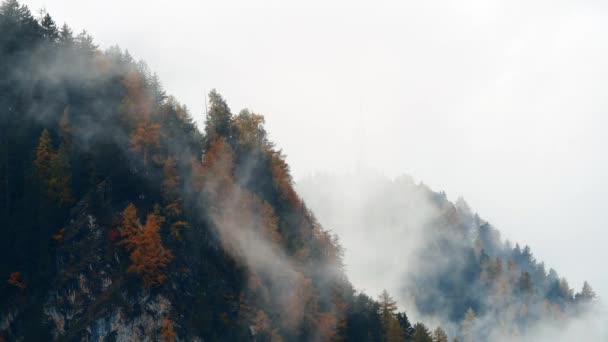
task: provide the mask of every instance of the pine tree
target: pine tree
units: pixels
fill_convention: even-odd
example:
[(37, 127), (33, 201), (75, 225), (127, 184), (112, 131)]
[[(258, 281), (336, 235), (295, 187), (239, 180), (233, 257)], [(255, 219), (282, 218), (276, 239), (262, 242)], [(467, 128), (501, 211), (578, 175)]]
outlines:
[(59, 32), (58, 40), (61, 45), (65, 47), (68, 46), (72, 45), (74, 41), (73, 33), (72, 31), (67, 24), (64, 23)]
[(205, 133), (204, 150), (207, 151), (215, 140), (221, 137), (223, 137), (229, 141), (232, 137), (232, 129), (231, 125), (232, 115), (228, 106), (220, 94), (214, 89), (209, 94), (209, 99), (210, 107), (206, 117), (205, 126)]
[(41, 24), (43, 35), (48, 41), (52, 42), (56, 42), (59, 38), (59, 32), (55, 23), (51, 17), (47, 12), (42, 19)]
[(575, 295), (575, 299), (580, 302), (590, 302), (596, 299), (596, 294), (592, 288), (587, 281), (584, 281), (584, 283), (581, 292)]
[(98, 47), (98, 46), (94, 44), (94, 42), (93, 37), (89, 34), (88, 34), (86, 30), (83, 30), (76, 36), (75, 41), (77, 47), (82, 51), (87, 54), (92, 55), (97, 51)]
[(433, 342), (433, 340), (430, 332), (427, 327), (423, 324), (419, 322), (414, 327), (415, 331), (412, 337), (412, 338), (411, 342)]
[(408, 318), (405, 312), (402, 312), (397, 314), (397, 319), (399, 322), (399, 324), (404, 335), (405, 339), (409, 341), (413, 335), (415, 331)]

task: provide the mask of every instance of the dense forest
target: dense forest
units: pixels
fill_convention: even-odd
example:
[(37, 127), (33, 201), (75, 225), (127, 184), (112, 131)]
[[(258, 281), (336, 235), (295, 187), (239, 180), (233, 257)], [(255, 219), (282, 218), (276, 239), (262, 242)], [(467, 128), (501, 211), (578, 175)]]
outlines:
[[(466, 339), (495, 340), (520, 337), (540, 323), (560, 324), (585, 312), (588, 305), (596, 300), (596, 294), (586, 281), (581, 290), (575, 294), (566, 279), (534, 258), (530, 247), (512, 243), (502, 239), (499, 231), (473, 211), (462, 197), (452, 204), (444, 192), (435, 192), (423, 183), (415, 183), (412, 177), (406, 176), (390, 179), (373, 173), (361, 171), (349, 174), (319, 174), (300, 181), (296, 187), (323, 224), (331, 226), (341, 237), (346, 250), (345, 262), (354, 283), (369, 290), (390, 289), (398, 300), (417, 312), (417, 316), (438, 319), (446, 331)], [(383, 250), (382, 255), (373, 254), (376, 250)], [(373, 228), (373, 238), (366, 232)], [(349, 255), (349, 248), (357, 251)], [(369, 252), (362, 255), (365, 246)]]
[(380, 301), (355, 292), (342, 271), (342, 252), (334, 237), (321, 227), (294, 190), (288, 166), (281, 152), (267, 139), (263, 116), (244, 110), (235, 115), (216, 91), (209, 93), (209, 108), (203, 133), (198, 130), (186, 108), (164, 92), (158, 77), (150, 72), (144, 62), (135, 62), (128, 52), (113, 47), (101, 52), (87, 32), (74, 34), (66, 24), (59, 28), (48, 13), (34, 19), (28, 8), (10, 0), (0, 6), (0, 155), (0, 218), (2, 232), (0, 274), (6, 279), (0, 286), (0, 336), (6, 340), (175, 340), (252, 340), (263, 341), (366, 340), (401, 339), (415, 332), (388, 294)]
[[(342, 249), (336, 237), (322, 227), (296, 191), (284, 155), (267, 139), (263, 116), (245, 109), (235, 115), (219, 93), (211, 90), (204, 129), (199, 130), (185, 106), (166, 94), (157, 75), (117, 46), (102, 51), (86, 31), (76, 34), (66, 25), (59, 27), (47, 12), (35, 18), (28, 8), (13, 0), (5, 0), (0, 7), (0, 227), (3, 233), (0, 248), (0, 324), (0, 341), (131, 341), (135, 340), (192, 341), (448, 341), (447, 330), (410, 321), (386, 290), (377, 299), (355, 290), (345, 275)], [(493, 228), (438, 196), (437, 203), (447, 213), (437, 225), (456, 230), (436, 235), (441, 253), (469, 253), (471, 269), (453, 270), (464, 279), (444, 279), (441, 272), (430, 276), (451, 289), (473, 283), (486, 293), (464, 290), (458, 306), (446, 306), (423, 287), (418, 288), (419, 307), (429, 312), (443, 312), (455, 320), (503, 308), (486, 304), (487, 297), (507, 286), (506, 307), (515, 300), (531, 302), (530, 309), (543, 299), (555, 314), (593, 297), (590, 288), (574, 297), (567, 284), (542, 270), (527, 249), (509, 249), (492, 239)], [(463, 247), (453, 235), (468, 236), (466, 228), (474, 223), (479, 227), (476, 248)], [(450, 330), (451, 338), (469, 341), (483, 334), (465, 324), (461, 330)], [(513, 266), (502, 264), (513, 258)], [(420, 284), (432, 281), (421, 277)], [(530, 310), (530, 315), (545, 314)]]

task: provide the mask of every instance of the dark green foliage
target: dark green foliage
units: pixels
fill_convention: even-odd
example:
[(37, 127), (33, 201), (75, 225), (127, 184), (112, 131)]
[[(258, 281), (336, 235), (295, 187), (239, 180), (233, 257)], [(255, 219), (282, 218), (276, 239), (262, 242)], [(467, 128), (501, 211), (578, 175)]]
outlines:
[[(37, 22), (26, 7), (13, 0), (5, 0), (0, 7), (0, 230), (0, 278), (8, 279), (16, 271), (21, 273), (24, 287), (0, 281), (0, 317), (11, 317), (0, 336), (9, 340), (80, 340), (100, 331), (90, 327), (104, 320), (112, 309), (120, 308), (128, 318), (140, 315), (147, 310), (132, 300), (146, 290), (151, 297), (161, 294), (171, 305), (171, 321), (179, 337), (199, 336), (208, 341), (239, 341), (251, 339), (254, 330), (259, 340), (281, 337), (286, 341), (333, 340), (373, 341), (396, 340), (429, 341), (430, 334), (421, 322), (412, 327), (405, 313), (397, 313), (396, 304), (387, 296), (380, 302), (353, 290), (342, 270), (342, 250), (335, 237), (325, 231), (295, 192), (284, 155), (267, 139), (262, 116), (245, 110), (235, 117), (219, 92), (212, 91), (203, 135), (186, 109), (165, 92), (157, 75), (115, 46), (103, 53), (85, 30), (75, 36), (66, 23), (59, 29), (48, 13)], [(479, 242), (481, 250), (455, 243), (450, 234), (436, 239), (439, 250), (461, 256), (464, 262), (453, 266), (454, 276), (443, 274), (422, 275), (415, 281), (437, 283), (447, 297), (456, 297), (447, 314), (460, 320), (469, 307), (482, 314), (487, 309), (477, 293), (489, 288), (470, 287), (485, 273), (490, 283), (499, 277), (498, 266), (511, 260), (522, 275), (519, 290), (566, 305), (575, 299), (566, 282), (537, 264), (528, 249), (511, 251), (498, 244), (489, 224), (480, 229)], [(159, 218), (161, 244), (175, 256), (166, 265), (167, 279), (153, 289), (143, 289), (140, 272), (129, 272), (129, 253), (120, 243), (120, 214), (131, 201), (138, 207), (140, 221), (153, 212)], [(259, 266), (249, 260), (232, 232), (223, 230), (217, 216), (224, 210), (242, 226), (262, 217), (268, 237), (272, 260), (284, 269), (277, 275), (275, 267)], [(59, 306), (82, 305), (66, 321), (61, 333), (49, 320), (49, 303)], [(58, 295), (60, 290), (79, 288), (85, 273), (91, 282), (111, 284), (71, 300)], [(416, 296), (423, 314), (445, 309), (433, 292)], [(474, 220), (470, 214), (460, 214), (453, 225), (458, 235)], [(588, 285), (576, 297), (581, 303), (596, 297)], [(436, 194), (432, 199), (447, 208), (446, 194)], [(231, 163), (222, 168), (212, 164), (223, 157)], [(295, 295), (285, 299), (280, 295), (295, 289)], [(104, 337), (110, 340), (118, 338), (115, 330)], [(235, 202), (237, 208), (223, 208)], [(437, 256), (429, 252), (429, 261)]]
[(429, 330), (425, 325), (421, 323), (417, 323), (414, 327), (414, 333), (411, 340), (413, 342), (433, 342), (432, 336), (430, 331)]
[(412, 338), (415, 331), (414, 327), (411, 324), (405, 312), (399, 312), (401, 313), (397, 313), (397, 318), (404, 335), (405, 340), (408, 341)]

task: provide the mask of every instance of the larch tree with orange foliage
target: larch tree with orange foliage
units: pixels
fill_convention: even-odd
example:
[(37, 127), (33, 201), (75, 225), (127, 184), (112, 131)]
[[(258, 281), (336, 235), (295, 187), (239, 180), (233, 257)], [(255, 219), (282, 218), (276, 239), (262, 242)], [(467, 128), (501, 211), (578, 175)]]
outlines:
[(161, 225), (164, 220), (161, 216), (153, 213), (148, 215), (145, 225), (142, 227), (137, 217), (137, 212), (135, 206), (131, 203), (123, 213), (123, 222), (120, 230), (123, 237), (122, 243), (130, 252), (130, 256), (131, 264), (128, 269), (128, 273), (134, 273), (142, 277), (146, 287), (160, 286), (167, 278), (164, 270), (173, 257), (172, 253), (162, 245), (160, 234), (160, 229)]
[(123, 212), (122, 217), (122, 223), (119, 230), (121, 235), (122, 239), (120, 243), (125, 245), (126, 249), (130, 251), (135, 248), (135, 244), (136, 236), (141, 233), (142, 228), (138, 217), (137, 212), (136, 206), (132, 203), (130, 203)]

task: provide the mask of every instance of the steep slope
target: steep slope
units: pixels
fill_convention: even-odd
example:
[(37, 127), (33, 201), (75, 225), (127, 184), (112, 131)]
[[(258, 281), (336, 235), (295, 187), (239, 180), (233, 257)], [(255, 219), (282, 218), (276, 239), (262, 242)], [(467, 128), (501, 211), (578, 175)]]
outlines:
[(576, 296), (566, 280), (534, 258), (529, 247), (513, 246), (501, 239), (499, 231), (472, 211), (462, 198), (454, 204), (447, 200), (445, 193), (432, 192), (425, 184), (416, 184), (411, 177), (406, 176), (391, 180), (378, 175), (361, 173), (357, 174), (322, 174), (299, 181), (296, 188), (317, 215), (321, 223), (338, 233), (345, 249), (345, 261), (348, 275), (355, 285), (363, 288), (373, 294), (386, 287), (404, 304), (413, 309), (426, 320), (438, 320), (454, 336), (495, 340), (499, 338), (520, 336), (540, 322), (551, 322), (557, 324), (579, 314), (596, 298), (588, 283)]
[(205, 134), (200, 134), (183, 106), (166, 96), (157, 77), (116, 47), (101, 53), (86, 32), (73, 37), (67, 25), (58, 30), (49, 15), (38, 21), (33, 19), (28, 9), (11, 0), (0, 6), (0, 134), (2, 138), (0, 170), (0, 219), (4, 238), (0, 243), (2, 283), (0, 301), (0, 334), (10, 340), (175, 340), (248, 340), (328, 340), (336, 337), (344, 316), (345, 299), (349, 285), (341, 269), (340, 249), (319, 225), (292, 189), (288, 167), (282, 155), (267, 141), (263, 126), (263, 117), (246, 111), (234, 116), (220, 95), (212, 91)]
[(0, 340), (33, 341), (57, 340), (62, 341), (248, 341), (402, 341), (416, 334), (426, 340), (431, 334), (420, 322), (415, 330), (387, 292), (377, 301), (353, 289), (343, 272), (342, 251), (335, 238), (322, 228), (294, 190), (288, 167), (283, 156), (266, 137), (263, 116), (244, 110), (235, 116), (221, 96), (213, 90), (209, 95), (210, 106), (203, 132), (199, 131), (185, 107), (165, 93), (157, 76), (116, 46), (102, 52), (85, 31), (75, 36), (67, 25), (58, 29), (49, 14), (35, 20), (28, 8), (13, 0), (5, 0), (0, 7), (0, 228), (4, 237), (0, 242), (0, 297)]
[[(216, 91), (209, 93), (210, 108), (201, 133), (185, 108), (163, 91), (159, 78), (117, 46), (101, 52), (86, 31), (74, 36), (67, 24), (58, 29), (49, 14), (37, 19), (15, 0), (5, 0), (0, 7), (0, 228), (4, 237), (0, 242), (0, 317), (0, 340), (135, 341), (139, 340), (232, 341), (429, 341), (432, 333), (421, 323), (413, 325), (386, 291), (376, 300), (354, 290), (343, 271), (342, 250), (336, 239), (320, 225), (294, 189), (288, 167), (281, 152), (267, 139), (263, 116), (244, 110), (235, 115)], [(435, 249), (422, 249), (429, 254), (412, 262), (421, 270), (432, 268), (437, 272), (421, 272), (405, 283), (414, 285), (416, 305), (421, 312), (434, 313), (447, 307), (446, 317), (458, 317), (469, 307), (483, 314), (485, 296), (463, 288), (482, 275), (491, 255), (509, 252), (496, 241), (477, 238), (482, 248), (472, 248), (471, 224), (476, 217), (422, 187), (415, 192), (430, 203), (421, 211), (416, 199), (406, 216), (392, 215), (393, 224), (404, 218), (412, 230), (424, 225), (437, 241)], [(371, 245), (365, 247), (378, 259), (395, 260), (389, 249)], [(380, 200), (372, 208), (380, 218), (385, 210), (397, 214), (403, 207), (399, 201), (386, 208)], [(456, 265), (445, 264), (447, 249), (452, 255), (469, 257)], [(576, 302), (570, 294), (557, 294), (566, 309)], [(374, 276), (382, 280), (384, 274), (403, 275), (393, 269), (383, 269)], [(358, 221), (362, 216), (346, 216), (334, 207), (344, 220)], [(422, 222), (430, 213), (441, 211), (433, 222)], [(459, 286), (466, 296), (455, 295), (452, 286)], [(444, 330), (434, 329), (434, 336), (443, 340)], [(350, 201), (356, 192), (337, 194)], [(524, 269), (526, 252), (517, 266)], [(451, 327), (450, 335), (460, 335), (460, 330)], [(448, 268), (458, 277), (445, 277)], [(417, 234), (404, 234), (402, 242)], [(427, 286), (440, 281), (445, 287)], [(541, 295), (530, 295), (535, 304)], [(483, 232), (481, 223), (472, 231)], [(583, 291), (578, 302), (588, 297)], [(507, 298), (524, 298), (518, 294)]]

